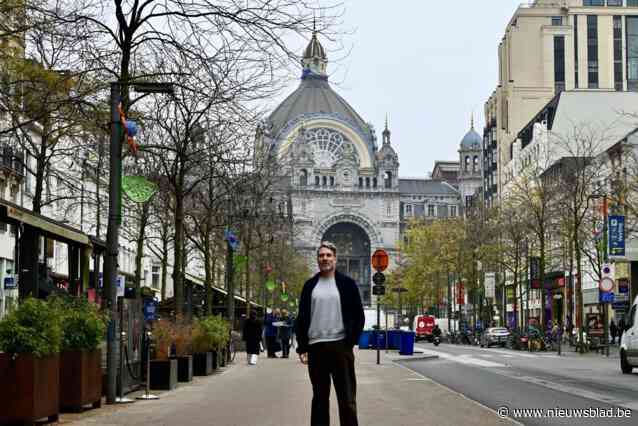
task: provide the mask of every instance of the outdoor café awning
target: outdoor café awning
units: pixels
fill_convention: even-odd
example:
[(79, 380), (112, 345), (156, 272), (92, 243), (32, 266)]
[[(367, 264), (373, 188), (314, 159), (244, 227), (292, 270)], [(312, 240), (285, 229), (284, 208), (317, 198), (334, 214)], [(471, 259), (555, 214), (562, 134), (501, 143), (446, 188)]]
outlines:
[(69, 226), (42, 215), (30, 211), (24, 208), (5, 200), (0, 200), (0, 220), (7, 223), (20, 224), (20, 223), (32, 226), (45, 236), (60, 241), (70, 243), (78, 243), (82, 245), (90, 245), (89, 236)]

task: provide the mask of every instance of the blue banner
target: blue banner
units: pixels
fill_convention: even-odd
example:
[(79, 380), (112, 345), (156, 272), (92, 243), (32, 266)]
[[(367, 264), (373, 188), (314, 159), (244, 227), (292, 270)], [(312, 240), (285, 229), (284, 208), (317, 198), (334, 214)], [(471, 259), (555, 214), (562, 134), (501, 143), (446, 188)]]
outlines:
[(157, 320), (157, 310), (158, 304), (155, 300), (147, 298), (148, 299), (144, 299), (144, 310), (143, 308), (145, 321), (152, 321)]
[(599, 294), (601, 303), (613, 303), (614, 301), (614, 293), (612, 292), (600, 292)]
[(5, 277), (4, 280), (4, 286), (5, 290), (17, 289), (17, 285), (14, 277)]
[(625, 216), (608, 216), (608, 228), (609, 256), (625, 256)]

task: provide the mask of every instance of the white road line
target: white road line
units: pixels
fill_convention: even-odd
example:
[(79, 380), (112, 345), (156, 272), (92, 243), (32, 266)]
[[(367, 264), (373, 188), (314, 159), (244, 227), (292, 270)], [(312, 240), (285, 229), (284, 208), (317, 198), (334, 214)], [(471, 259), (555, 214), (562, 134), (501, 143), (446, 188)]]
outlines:
[(477, 358), (473, 358), (471, 354), (458, 355), (426, 349), (422, 347), (419, 347), (425, 354), (436, 355), (440, 358), (467, 365), (473, 365), (482, 367), (499, 368), (503, 368), (507, 367), (507, 365)]

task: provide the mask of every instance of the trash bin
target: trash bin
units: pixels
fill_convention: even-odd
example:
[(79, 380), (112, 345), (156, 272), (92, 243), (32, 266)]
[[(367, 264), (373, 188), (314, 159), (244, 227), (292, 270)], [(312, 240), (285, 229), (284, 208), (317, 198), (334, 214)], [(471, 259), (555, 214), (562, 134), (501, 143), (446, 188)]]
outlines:
[(358, 343), (359, 349), (369, 349), (370, 345), (370, 341), (371, 333), (370, 331), (363, 331), (361, 334), (360, 338)]
[(396, 350), (400, 349), (401, 341), (401, 330), (388, 330), (387, 335), (388, 333), (388, 348)]
[(370, 345), (372, 349), (384, 349), (385, 347), (385, 332), (381, 331), (372, 331), (371, 334), (371, 343)]
[(400, 339), (400, 344), (399, 355), (413, 355), (414, 351), (415, 332), (409, 331), (402, 331)]

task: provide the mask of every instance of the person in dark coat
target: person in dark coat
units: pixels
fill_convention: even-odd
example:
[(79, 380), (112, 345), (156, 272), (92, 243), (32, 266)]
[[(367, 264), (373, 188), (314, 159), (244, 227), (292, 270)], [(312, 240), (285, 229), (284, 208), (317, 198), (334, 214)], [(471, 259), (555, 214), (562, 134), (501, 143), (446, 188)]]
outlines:
[(311, 426), (325, 426), (330, 424), (330, 399), (331, 381), (334, 385), (338, 401), (340, 426), (358, 426), (356, 399), (356, 379), (353, 347), (357, 344), (364, 327), (365, 317), (358, 286), (353, 279), (336, 271), (337, 257), (337, 249), (334, 244), (323, 241), (317, 251), (317, 259), (320, 272), (306, 282), (302, 289), (295, 329), (297, 340), (297, 352), (302, 363), (307, 365), (313, 392), (311, 411)]
[(618, 333), (618, 329), (613, 319), (612, 319), (609, 326), (610, 334), (612, 339), (611, 344), (613, 345), (615, 344), (615, 340)]
[(256, 312), (251, 311), (249, 317), (245, 322), (243, 328), (242, 338), (246, 343), (246, 351), (249, 364), (254, 365), (257, 363), (258, 354), (260, 353), (260, 345), (262, 333), (262, 323), (257, 318)]
[(282, 358), (289, 358), (290, 345), (292, 332), (293, 323), (286, 309), (282, 309), (281, 325), (278, 327), (279, 333), (279, 339), (281, 343), (282, 351)]
[(279, 346), (277, 338), (278, 336), (278, 328), (273, 324), (280, 321), (280, 313), (279, 309), (274, 309), (272, 313), (267, 314), (265, 321), (265, 333), (267, 354), (268, 358), (278, 358), (276, 354), (279, 350), (278, 346)]

